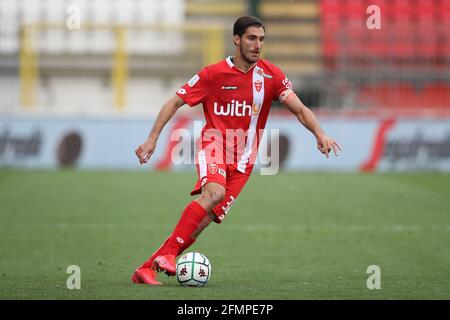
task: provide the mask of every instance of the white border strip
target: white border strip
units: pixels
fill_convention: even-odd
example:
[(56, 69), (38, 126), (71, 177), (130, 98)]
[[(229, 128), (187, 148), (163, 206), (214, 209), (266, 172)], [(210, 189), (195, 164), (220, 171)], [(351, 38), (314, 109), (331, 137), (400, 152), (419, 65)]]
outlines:
[(198, 154), (199, 169), (200, 173), (200, 178), (207, 176), (207, 164), (206, 159), (205, 150), (200, 150)]
[[(238, 171), (245, 173), (250, 156), (252, 154), (253, 150), (252, 150), (256, 133), (256, 129), (259, 116), (261, 112), (262, 107), (264, 100), (264, 79), (262, 69), (257, 66), (255, 66), (253, 73), (252, 85), (253, 91), (253, 99), (251, 119), (250, 125), (249, 125), (247, 142), (242, 156), (238, 163)], [(256, 81), (261, 81), (262, 83), (260, 91), (258, 92), (255, 85)], [(254, 115), (255, 104), (258, 111), (258, 113)]]

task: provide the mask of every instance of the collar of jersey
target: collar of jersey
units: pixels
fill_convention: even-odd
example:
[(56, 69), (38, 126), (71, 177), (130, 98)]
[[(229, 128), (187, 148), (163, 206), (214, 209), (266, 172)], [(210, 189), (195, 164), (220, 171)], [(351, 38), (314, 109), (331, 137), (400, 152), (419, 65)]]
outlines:
[(242, 73), (247, 73), (254, 68), (257, 64), (257, 62), (250, 68), (248, 69), (250, 70), (244, 71), (235, 66), (232, 60), (233, 57), (232, 56), (228, 56), (226, 60), (226, 61), (230, 68), (232, 68)]

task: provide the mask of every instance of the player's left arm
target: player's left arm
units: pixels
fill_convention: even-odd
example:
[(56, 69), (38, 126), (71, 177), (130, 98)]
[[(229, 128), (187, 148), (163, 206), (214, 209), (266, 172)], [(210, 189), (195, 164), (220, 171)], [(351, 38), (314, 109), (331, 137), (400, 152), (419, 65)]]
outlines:
[(329, 158), (329, 154), (332, 148), (336, 157), (341, 149), (338, 143), (332, 138), (327, 136), (313, 113), (310, 109), (303, 104), (296, 94), (292, 92), (288, 98), (284, 101), (284, 105), (294, 114), (303, 126), (313, 133), (316, 138), (317, 142), (317, 147), (320, 152), (326, 155), (327, 158)]

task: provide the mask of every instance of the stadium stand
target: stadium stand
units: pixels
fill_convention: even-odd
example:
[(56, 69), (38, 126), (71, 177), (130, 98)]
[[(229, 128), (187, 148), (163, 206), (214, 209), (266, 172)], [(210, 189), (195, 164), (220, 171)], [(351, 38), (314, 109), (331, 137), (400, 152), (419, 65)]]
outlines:
[(279, 66), (292, 77), (304, 77), (310, 75), (318, 75), (321, 71), (321, 52), (319, 39), (320, 33), (320, 28), (319, 19), (320, 9), (316, 1), (311, 1), (289, 2), (277, 0), (262, 0), (260, 6), (260, 15), (267, 25), (268, 40), (265, 46), (265, 56)]
[(236, 17), (242, 15), (246, 13), (248, 8), (246, 1), (234, 0), (186, 0), (186, 17), (189, 19), (203, 19), (208, 20), (220, 18), (228, 20), (232, 20)]
[(280, 67), (289, 77), (293, 81), (298, 93), (304, 102), (313, 107), (318, 107), (321, 103), (321, 92), (325, 91), (327, 84), (322, 80), (323, 76), (321, 50), (320, 35), (321, 31), (320, 20), (320, 7), (318, 2), (311, 0), (293, 1), (271, 0), (260, 0), (259, 14), (265, 23), (267, 34), (263, 57), (268, 59)]
[[(158, 106), (166, 95), (204, 66), (233, 53), (230, 28), (237, 16), (256, 12), (266, 24), (267, 36), (263, 56), (279, 66), (291, 78), (304, 102), (312, 107), (349, 108), (435, 108), (450, 107), (448, 96), (450, 86), (450, 0), (259, 0), (31, 0), (0, 0), (0, 96), (0, 107), (3, 112), (14, 105), (56, 108), (78, 109), (87, 107), (82, 98), (75, 95), (67, 99), (73, 89), (92, 90), (90, 95), (94, 105), (130, 110), (151, 99), (153, 105)], [(83, 13), (81, 30), (67, 30), (68, 7), (73, 4), (78, 5)], [(368, 6), (374, 4), (380, 6), (382, 29), (370, 31), (366, 25)], [(16, 97), (15, 92), (20, 92), (20, 102)]]
[[(363, 0), (346, 1), (328, 0), (321, 0), (322, 51), (324, 59), (324, 66), (328, 73), (335, 76), (356, 94), (356, 105), (368, 107), (414, 107), (429, 108), (450, 107), (450, 101), (447, 94), (450, 90), (449, 27), (448, 20), (450, 0), (394, 0), (390, 1), (378, 0), (369, 1)], [(365, 26), (367, 15), (364, 10), (371, 4), (379, 5), (381, 12), (381, 29), (370, 30)]]
[[(225, 44), (223, 29), (216, 19), (211, 23), (195, 19), (196, 25), (191, 23), (189, 12), (195, 11), (195, 3), (182, 0), (91, 0), (24, 0), (18, 1), (0, 0), (0, 69), (10, 68), (16, 73), (7, 79), (7, 83), (14, 83), (14, 78), (19, 78), (20, 102), (9, 100), (8, 105), (20, 105), (26, 109), (54, 108), (89, 112), (88, 104), (82, 98), (75, 95), (69, 99), (64, 97), (77, 90), (91, 90), (91, 104), (103, 108), (105, 112), (114, 105), (119, 109), (131, 106), (144, 106), (143, 101), (154, 100), (156, 106), (162, 103), (162, 97), (175, 90), (183, 79), (187, 79), (204, 65), (222, 58)], [(72, 29), (67, 27), (72, 13), (71, 6), (79, 8), (81, 27)], [(2, 94), (10, 91), (3, 87)], [(239, 6), (228, 6), (241, 10)], [(239, 12), (235, 10), (230, 15)]]

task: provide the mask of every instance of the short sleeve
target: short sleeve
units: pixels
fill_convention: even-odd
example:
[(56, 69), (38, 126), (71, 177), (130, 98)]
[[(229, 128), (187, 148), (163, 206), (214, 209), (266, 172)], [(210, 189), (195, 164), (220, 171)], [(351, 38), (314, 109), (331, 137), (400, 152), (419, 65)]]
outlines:
[(274, 72), (275, 88), (275, 94), (274, 99), (278, 99), (281, 103), (285, 103), (290, 97), (294, 92), (292, 88), (293, 88), (293, 84), (292, 83), (281, 70), (277, 68), (275, 74)]
[(197, 105), (202, 102), (206, 99), (209, 93), (210, 78), (208, 69), (205, 66), (200, 72), (195, 75), (185, 84), (177, 91), (177, 95), (191, 107)]

